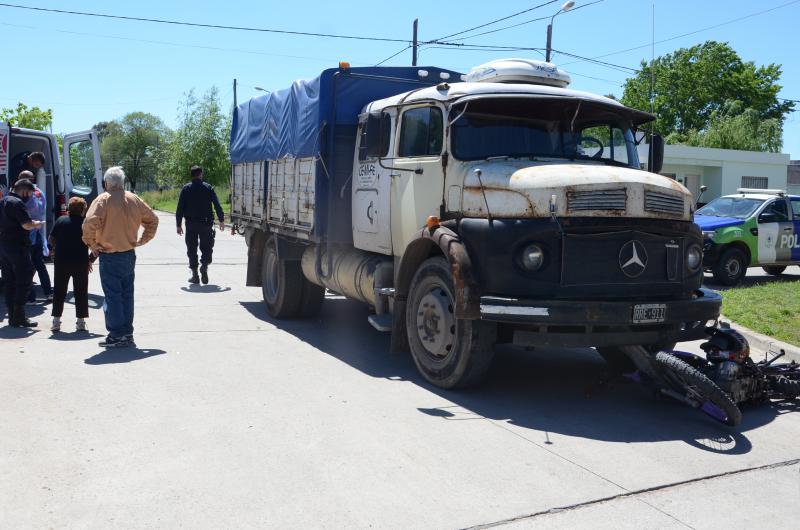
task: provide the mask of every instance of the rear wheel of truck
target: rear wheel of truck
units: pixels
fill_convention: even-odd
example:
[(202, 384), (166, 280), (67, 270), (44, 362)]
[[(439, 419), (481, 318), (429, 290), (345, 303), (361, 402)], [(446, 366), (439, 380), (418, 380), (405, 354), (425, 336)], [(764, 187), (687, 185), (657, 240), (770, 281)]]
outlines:
[(726, 286), (735, 286), (743, 279), (747, 271), (748, 263), (746, 255), (740, 249), (734, 248), (729, 248), (723, 252), (718, 261), (712, 268), (714, 279), (719, 283)]
[(762, 268), (766, 273), (774, 276), (778, 276), (782, 274), (786, 269), (788, 267), (784, 266), (763, 266)]
[(282, 319), (295, 317), (299, 315), (303, 298), (304, 279), (299, 262), (283, 260), (278, 258), (276, 238), (272, 236), (267, 242), (264, 251), (264, 259), (262, 269), (262, 293), (267, 311), (271, 317)]
[(423, 262), (412, 279), (406, 310), (406, 325), (409, 344), (413, 359), (420, 373), (432, 384), (447, 389), (474, 385), (482, 380), (491, 364), (497, 329), (495, 324), (479, 320), (464, 320), (455, 318), (455, 292), (449, 264), (443, 257), (433, 257)]

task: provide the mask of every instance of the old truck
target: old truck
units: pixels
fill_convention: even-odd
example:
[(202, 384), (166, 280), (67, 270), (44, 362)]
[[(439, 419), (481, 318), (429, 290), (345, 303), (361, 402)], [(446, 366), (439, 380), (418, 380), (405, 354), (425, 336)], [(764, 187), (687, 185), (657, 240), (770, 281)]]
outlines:
[(449, 389), (478, 382), (488, 370), (497, 342), (534, 346), (595, 347), (609, 359), (621, 354), (621, 346), (640, 345), (655, 349), (703, 336), (703, 326), (719, 317), (720, 296), (702, 288), (702, 234), (692, 220), (694, 199), (680, 183), (658, 174), (663, 156), (663, 141), (653, 135), (648, 171), (642, 171), (636, 147), (638, 129), (654, 117), (601, 96), (568, 89), (569, 76), (550, 63), (512, 58), (480, 65), (466, 75), (436, 67), (351, 67), (346, 63), (285, 89), (251, 99), (235, 108), (231, 138), (232, 217), (248, 245), (247, 286), (261, 286), (268, 314), (277, 319), (311, 317), (319, 312), (327, 289), (371, 306), (370, 325), (391, 334), (391, 350), (410, 351), (421, 374), (433, 384)]
[(98, 139), (96, 131), (92, 130), (63, 135), (62, 140), (63, 160), (60, 152), (58, 140), (53, 133), (38, 130), (14, 127), (7, 123), (0, 122), (0, 195), (5, 194), (18, 175), (13, 174), (12, 161), (30, 152), (42, 152), (46, 160), (44, 167), (39, 170), (35, 176), (37, 186), (44, 191), (48, 204), (46, 221), (49, 230), (57, 216), (66, 215), (66, 205), (71, 196), (81, 196), (89, 202), (102, 190), (102, 172)]

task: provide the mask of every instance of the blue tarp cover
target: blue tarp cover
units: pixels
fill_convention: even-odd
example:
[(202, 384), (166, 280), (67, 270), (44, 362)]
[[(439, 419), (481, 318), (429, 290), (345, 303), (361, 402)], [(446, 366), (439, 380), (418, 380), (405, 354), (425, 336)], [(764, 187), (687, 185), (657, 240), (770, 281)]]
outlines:
[[(296, 81), (288, 88), (253, 98), (234, 109), (231, 134), (230, 154), (232, 163), (254, 162), (268, 160), (276, 160), (286, 157), (307, 157), (319, 155), (323, 124), (332, 122), (333, 109), (336, 109), (336, 124), (356, 124), (358, 115), (367, 103), (418, 88), (441, 82), (440, 72), (450, 73), (450, 82), (459, 81), (459, 73), (431, 67), (359, 67), (346, 70), (330, 69), (324, 71), (314, 79)], [(429, 75), (422, 80), (417, 74), (420, 69), (428, 71)]]

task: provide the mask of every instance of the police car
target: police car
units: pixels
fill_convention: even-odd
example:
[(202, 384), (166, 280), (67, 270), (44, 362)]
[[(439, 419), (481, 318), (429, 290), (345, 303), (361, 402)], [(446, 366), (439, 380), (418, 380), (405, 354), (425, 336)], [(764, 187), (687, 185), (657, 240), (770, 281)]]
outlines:
[(719, 197), (698, 210), (693, 218), (702, 231), (704, 240), (704, 254), (703, 265), (706, 270), (712, 272), (716, 281), (721, 284), (731, 286), (738, 284), (745, 275), (748, 267), (761, 266), (768, 274), (779, 275), (790, 265), (800, 265), (800, 196), (787, 194), (782, 190), (768, 190), (740, 188), (737, 194)]

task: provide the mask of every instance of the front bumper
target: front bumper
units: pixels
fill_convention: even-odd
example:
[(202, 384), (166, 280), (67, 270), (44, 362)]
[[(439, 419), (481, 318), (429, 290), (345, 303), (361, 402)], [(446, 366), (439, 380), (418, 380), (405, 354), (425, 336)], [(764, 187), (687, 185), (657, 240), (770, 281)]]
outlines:
[[(512, 333), (514, 344), (529, 345), (575, 347), (590, 346), (649, 345), (703, 339), (705, 335), (704, 329), (708, 321), (714, 321), (719, 318), (722, 298), (717, 292), (700, 288), (690, 300), (598, 301), (548, 300), (532, 300), (514, 299), (486, 296), (481, 298), (481, 319), (499, 323)], [(640, 324), (633, 322), (633, 307), (640, 304), (664, 304), (666, 310), (663, 321), (655, 323)]]

